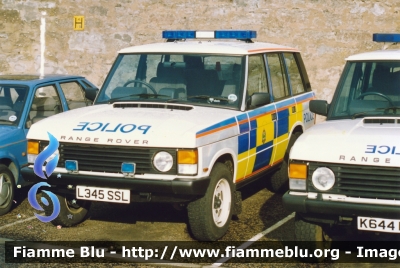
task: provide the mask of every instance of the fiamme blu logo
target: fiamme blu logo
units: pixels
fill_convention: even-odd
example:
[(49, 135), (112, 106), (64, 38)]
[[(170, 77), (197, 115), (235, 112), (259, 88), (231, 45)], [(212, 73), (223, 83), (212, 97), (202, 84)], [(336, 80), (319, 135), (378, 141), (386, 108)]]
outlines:
[[(47, 179), (53, 172), (57, 166), (59, 159), (58, 146), (59, 148), (59, 142), (52, 134), (48, 133), (49, 139), (49, 145), (40, 153), (38, 155), (34, 162), (34, 173), (38, 176), (43, 179)], [(39, 220), (43, 222), (49, 222), (55, 219), (59, 215), (60, 211), (60, 204), (58, 199), (56, 195), (50, 191), (42, 190), (42, 192), (46, 193), (52, 203), (53, 210), (50, 216), (45, 216), (34, 213)], [(47, 182), (39, 182), (31, 187), (28, 193), (28, 200), (31, 206), (37, 210), (44, 211), (44, 210), (38, 202), (36, 198), (39, 188), (44, 186), (51, 187)], [(41, 197), (41, 201), (45, 206), (50, 207), (50, 203), (45, 197)], [(42, 171), (44, 167), (45, 171)]]

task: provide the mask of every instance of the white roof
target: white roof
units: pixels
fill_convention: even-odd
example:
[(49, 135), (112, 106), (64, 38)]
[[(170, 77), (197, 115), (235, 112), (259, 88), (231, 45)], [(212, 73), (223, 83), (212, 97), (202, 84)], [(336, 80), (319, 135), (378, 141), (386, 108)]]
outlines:
[(362, 53), (350, 56), (345, 60), (349, 61), (356, 61), (375, 60), (392, 60), (392, 61), (396, 60), (400, 60), (400, 50), (396, 49), (397, 50), (381, 50), (370, 52)]
[(149, 44), (130, 47), (120, 50), (119, 53), (177, 53), (212, 54), (241, 55), (255, 54), (255, 53), (275, 51), (291, 51), (298, 52), (297, 49), (276, 44), (256, 42), (252, 43), (247, 43), (243, 41), (236, 41), (228, 42), (201, 40), (196, 41), (187, 41), (169, 42)]

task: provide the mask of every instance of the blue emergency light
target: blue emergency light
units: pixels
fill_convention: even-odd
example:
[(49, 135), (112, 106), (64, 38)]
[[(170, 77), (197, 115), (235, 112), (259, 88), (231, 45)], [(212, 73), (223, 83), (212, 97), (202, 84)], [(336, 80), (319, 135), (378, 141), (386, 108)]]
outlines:
[(124, 174), (128, 174), (129, 176), (129, 174), (133, 175), (135, 172), (136, 167), (135, 163), (131, 163), (123, 162), (121, 165), (121, 172)]
[(247, 40), (258, 37), (256, 31), (248, 30), (225, 30), (205, 31), (183, 30), (167, 30), (162, 32), (162, 37), (170, 40), (187, 39), (240, 39)]
[(373, 36), (373, 41), (378, 42), (389, 42), (396, 43), (400, 42), (400, 34), (392, 33), (374, 33)]
[(78, 161), (74, 160), (66, 160), (65, 163), (65, 167), (69, 173), (70, 172), (74, 173), (78, 172)]

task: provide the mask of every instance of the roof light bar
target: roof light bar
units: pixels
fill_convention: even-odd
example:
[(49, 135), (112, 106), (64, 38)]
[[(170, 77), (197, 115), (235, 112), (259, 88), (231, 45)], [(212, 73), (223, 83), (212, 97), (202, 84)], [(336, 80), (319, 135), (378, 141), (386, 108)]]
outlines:
[(390, 33), (374, 33), (373, 36), (373, 41), (378, 42), (389, 42), (396, 43), (400, 42), (400, 34)]
[(183, 30), (166, 30), (168, 31), (163, 31), (162, 36), (163, 38), (176, 40), (177, 39), (242, 39), (246, 40), (257, 37), (256, 31), (246, 30), (227, 30), (205, 31)]

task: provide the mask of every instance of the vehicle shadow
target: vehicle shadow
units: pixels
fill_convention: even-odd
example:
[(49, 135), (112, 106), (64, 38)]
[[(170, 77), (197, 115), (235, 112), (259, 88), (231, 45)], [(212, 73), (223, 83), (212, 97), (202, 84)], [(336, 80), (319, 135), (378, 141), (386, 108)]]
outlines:
[(137, 222), (168, 222), (187, 223), (187, 216), (186, 209), (176, 210), (171, 204), (159, 203), (133, 203), (125, 205), (123, 204), (114, 204), (97, 202), (93, 202), (90, 211), (90, 219), (94, 220), (134, 224)]

